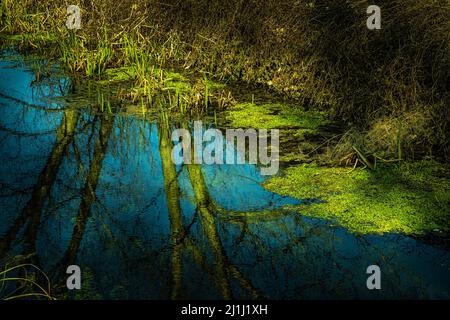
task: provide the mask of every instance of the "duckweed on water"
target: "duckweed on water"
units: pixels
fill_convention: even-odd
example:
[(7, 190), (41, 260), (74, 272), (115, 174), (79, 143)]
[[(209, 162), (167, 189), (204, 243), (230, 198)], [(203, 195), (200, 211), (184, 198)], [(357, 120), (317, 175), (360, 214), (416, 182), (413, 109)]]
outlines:
[(285, 129), (294, 128), (313, 131), (317, 129), (320, 125), (326, 124), (326, 115), (324, 112), (314, 111), (306, 111), (301, 108), (296, 108), (281, 104), (268, 104), (258, 105), (250, 103), (244, 103), (234, 106), (230, 111), (227, 118), (230, 122), (230, 125), (234, 127), (250, 127), (260, 129)]
[(307, 216), (318, 217), (333, 220), (344, 227), (355, 233), (365, 234), (372, 233), (380, 234), (390, 232), (420, 235), (429, 232), (447, 232), (450, 228), (450, 207), (448, 201), (450, 197), (450, 166), (443, 167), (434, 161), (425, 160), (418, 162), (405, 163), (389, 166), (381, 166), (375, 171), (359, 169), (349, 172), (349, 168), (327, 168), (318, 166), (314, 164), (305, 164), (287, 169), (283, 176), (273, 178), (264, 185), (270, 191), (297, 198), (317, 198), (324, 201), (322, 203), (299, 206), (299, 213)]
[(330, 123), (326, 112), (316, 111), (308, 111), (299, 106), (292, 106), (278, 103), (274, 103), (258, 105), (253, 103), (241, 103), (231, 108), (226, 117), (230, 127), (241, 128), (270, 129), (280, 129), (280, 160), (287, 162), (308, 162), (312, 159), (305, 154), (317, 147), (316, 142), (310, 137), (320, 136), (323, 128)]
[(106, 70), (106, 79), (108, 80), (101, 80), (107, 82), (109, 81), (114, 82), (116, 82), (129, 81), (136, 77), (136, 71), (134, 67), (120, 67), (118, 68), (111, 68)]

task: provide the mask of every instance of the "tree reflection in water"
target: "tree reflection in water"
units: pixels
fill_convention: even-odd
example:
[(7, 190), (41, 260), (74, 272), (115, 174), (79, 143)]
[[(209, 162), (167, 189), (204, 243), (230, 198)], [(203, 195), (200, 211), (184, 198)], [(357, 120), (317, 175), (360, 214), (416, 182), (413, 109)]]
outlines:
[[(0, 79), (0, 160), (2, 164), (0, 175), (1, 190), (0, 199), (0, 263), (21, 255), (46, 271), (59, 295), (70, 298), (137, 299), (271, 298), (282, 299), (305, 298), (390, 298), (448, 297), (450, 253), (402, 235), (354, 235), (328, 221), (303, 217), (300, 212), (290, 209), (289, 204), (300, 204), (302, 200), (288, 198), (266, 191), (260, 184), (264, 179), (255, 165), (174, 165), (171, 159), (172, 148), (171, 131), (180, 127), (189, 128), (189, 124), (169, 123), (128, 114), (121, 110), (120, 101), (112, 101), (113, 113), (98, 111), (100, 106), (82, 99), (59, 99), (57, 103), (50, 97), (63, 95), (67, 89), (67, 80), (63, 78), (37, 82), (27, 66), (3, 61)], [(367, 265), (379, 263), (383, 271), (383, 291), (378, 293), (368, 292), (365, 286)], [(65, 268), (71, 264), (79, 265), (83, 273), (82, 291), (67, 293)]]

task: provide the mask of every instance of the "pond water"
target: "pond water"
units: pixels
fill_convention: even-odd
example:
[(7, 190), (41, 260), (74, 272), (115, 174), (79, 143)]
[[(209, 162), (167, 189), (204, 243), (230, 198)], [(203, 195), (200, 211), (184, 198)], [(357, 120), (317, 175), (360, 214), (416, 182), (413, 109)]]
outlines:
[[(375, 235), (354, 235), (326, 220), (305, 217), (285, 206), (306, 201), (281, 196), (267, 191), (260, 184), (265, 179), (256, 165), (174, 165), (170, 157), (172, 148), (171, 133), (176, 124), (166, 124), (121, 112), (96, 113), (87, 104), (73, 102), (69, 93), (70, 81), (56, 72), (45, 75), (37, 73), (32, 62), (4, 56), (0, 63), (0, 262), (18, 255), (34, 254), (30, 260), (48, 274), (54, 285), (64, 289), (67, 265), (78, 264), (82, 271), (82, 290), (69, 292), (67, 298), (130, 299), (183, 299), (266, 298), (277, 299), (450, 298), (450, 252), (399, 234)], [(366, 268), (375, 263), (382, 269), (382, 290), (368, 290)]]

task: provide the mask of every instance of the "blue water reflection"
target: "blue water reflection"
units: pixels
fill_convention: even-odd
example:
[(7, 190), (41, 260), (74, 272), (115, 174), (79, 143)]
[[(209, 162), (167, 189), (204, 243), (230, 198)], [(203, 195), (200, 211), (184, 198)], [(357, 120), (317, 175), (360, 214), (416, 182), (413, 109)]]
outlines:
[[(47, 81), (36, 81), (36, 71), (22, 61), (2, 60), (0, 64), (0, 181), (0, 261), (22, 254), (36, 252), (32, 260), (48, 273), (55, 284), (65, 283), (65, 267), (75, 262), (83, 271), (83, 289), (76, 293), (69, 293), (68, 298), (131, 299), (163, 299), (172, 298), (219, 299), (229, 296), (235, 298), (311, 299), (316, 298), (450, 298), (450, 252), (402, 235), (377, 235), (357, 236), (324, 220), (305, 217), (285, 206), (303, 202), (269, 192), (259, 185), (265, 179), (255, 165), (194, 165), (174, 166), (167, 154), (171, 147), (170, 130), (157, 122), (119, 113), (115, 115), (94, 112), (89, 106), (69, 107), (57, 97), (66, 95), (70, 83), (66, 78), (54, 77)], [(383, 271), (381, 291), (369, 291), (366, 287), (366, 267), (377, 263)]]

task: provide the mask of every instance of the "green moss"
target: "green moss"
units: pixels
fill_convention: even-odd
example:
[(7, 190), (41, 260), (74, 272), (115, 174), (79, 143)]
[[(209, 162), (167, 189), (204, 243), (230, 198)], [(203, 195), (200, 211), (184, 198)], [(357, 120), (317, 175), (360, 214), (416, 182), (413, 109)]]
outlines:
[(300, 134), (306, 130), (315, 130), (321, 125), (326, 124), (326, 116), (323, 112), (313, 111), (306, 111), (299, 107), (293, 107), (280, 104), (270, 104), (258, 105), (250, 103), (243, 103), (233, 107), (228, 114), (227, 119), (232, 127), (249, 127), (257, 129), (283, 129), (294, 128), (299, 129)]
[[(163, 71), (163, 90), (171, 90), (180, 93), (187, 93), (191, 92), (192, 88), (189, 82), (181, 74), (169, 71)], [(124, 82), (134, 80), (136, 77), (136, 66), (126, 66), (124, 67), (114, 68), (110, 68), (106, 70), (103, 80), (97, 82), (101, 84), (106, 84), (112, 82)], [(135, 88), (138, 92), (142, 91), (142, 94), (146, 92), (145, 88)], [(155, 75), (159, 74), (160, 70), (155, 68)], [(155, 79), (155, 87), (158, 86)]]
[(128, 81), (132, 79), (136, 76), (136, 72), (135, 68), (131, 66), (132, 67), (111, 68), (106, 70), (105, 75), (106, 73), (106, 81), (119, 81), (117, 82), (124, 81)]
[(166, 71), (162, 74), (164, 74), (164, 85), (166, 89), (170, 89), (175, 91), (179, 93), (187, 93), (192, 91), (192, 87), (188, 80), (182, 75), (179, 73), (177, 73), (169, 71)]
[(268, 190), (289, 196), (304, 199), (313, 198), (323, 200), (323, 203), (300, 206), (301, 214), (330, 219), (347, 228), (352, 232), (364, 234), (371, 233), (399, 232), (406, 234), (423, 234), (430, 231), (450, 231), (450, 208), (447, 202), (450, 196), (450, 168), (431, 161), (422, 161), (381, 167), (375, 171), (370, 171), (359, 169), (349, 173), (349, 169), (320, 167), (314, 164), (296, 166), (287, 169), (284, 176), (272, 178), (264, 185)]
[[(321, 127), (329, 124), (326, 113), (318, 111), (307, 111), (303, 108), (299, 106), (293, 106), (275, 103), (258, 105), (251, 103), (242, 103), (231, 108), (228, 112), (226, 118), (230, 127), (241, 128), (270, 129), (280, 129), (280, 141), (281, 155), (280, 160), (286, 162), (299, 162), (308, 161), (309, 157), (305, 154), (299, 152), (299, 150), (307, 151), (316, 147), (311, 144), (308, 138), (320, 134)], [(308, 144), (308, 148), (304, 149), (304, 144)]]

